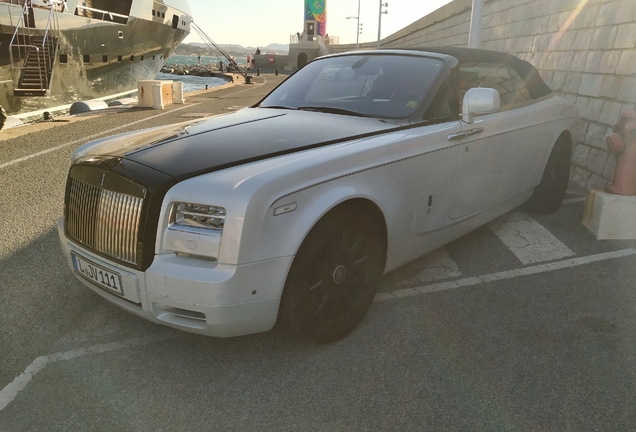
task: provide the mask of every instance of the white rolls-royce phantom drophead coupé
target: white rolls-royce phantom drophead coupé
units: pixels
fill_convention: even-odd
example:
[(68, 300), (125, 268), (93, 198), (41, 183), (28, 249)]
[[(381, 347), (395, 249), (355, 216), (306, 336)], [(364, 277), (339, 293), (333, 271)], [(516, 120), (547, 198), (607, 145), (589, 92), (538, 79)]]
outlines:
[(424, 49), (359, 51), (318, 58), (297, 71), (256, 105), (231, 114), (124, 134), (84, 145), (74, 153), (66, 187), (65, 209), (58, 225), (62, 246), (74, 274), (89, 287), (114, 304), (157, 323), (208, 336), (236, 336), (270, 330), (279, 319), (294, 333), (317, 344), (338, 340), (354, 330), (371, 306), (380, 276), (441, 246), (519, 206), (544, 214), (558, 209), (568, 184), (571, 149), (577, 139), (578, 117), (574, 107), (549, 89), (532, 65), (508, 54), (460, 48), (428, 48)]

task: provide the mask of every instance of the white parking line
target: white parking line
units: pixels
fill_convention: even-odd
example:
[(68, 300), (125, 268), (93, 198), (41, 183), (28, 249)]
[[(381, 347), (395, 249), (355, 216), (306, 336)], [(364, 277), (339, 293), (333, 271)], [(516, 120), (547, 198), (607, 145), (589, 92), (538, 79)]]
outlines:
[(439, 280), (461, 277), (462, 274), (454, 260), (450, 258), (449, 254), (446, 248), (442, 247), (414, 261), (391, 272), (386, 276), (392, 285), (398, 287), (405, 285), (409, 285), (430, 283)]
[(144, 337), (129, 339), (124, 341), (101, 344), (69, 351), (51, 354), (39, 357), (30, 365), (26, 368), (24, 372), (14, 379), (14, 381), (3, 388), (0, 392), (0, 412), (14, 400), (17, 396), (28, 384), (34, 376), (48, 365), (60, 361), (123, 349), (127, 348), (140, 346), (168, 340), (176, 336), (177, 333), (165, 333), (161, 335), (153, 335)]
[(1, 164), (0, 165), (0, 170), (16, 164), (65, 148), (71, 146), (87, 142), (104, 135), (107, 135), (113, 132), (120, 130), (154, 119), (158, 118), (177, 111), (196, 106), (197, 104), (192, 104), (158, 114), (154, 116), (133, 122), (105, 131), (97, 133), (63, 144), (20, 158)]
[(551, 233), (525, 212), (517, 211), (508, 213), (487, 225), (498, 237), (515, 255), (523, 264), (531, 264), (559, 259), (576, 255), (566, 245), (561, 242)]
[(493, 281), (504, 280), (528, 275), (532, 275), (562, 269), (575, 267), (601, 261), (636, 255), (636, 248), (630, 248), (621, 250), (565, 260), (518, 269), (483, 275), (475, 277), (471, 277), (429, 285), (376, 294), (375, 301), (379, 301), (392, 300), (398, 298), (423, 294), (470, 286), (474, 286)]
[(584, 202), (586, 199), (586, 197), (577, 197), (579, 198), (574, 198), (565, 200), (561, 203), (563, 204), (571, 204), (575, 203)]
[[(76, 140), (26, 156), (1, 164), (0, 165), (0, 170), (40, 156), (71, 146), (84, 143), (108, 134), (151, 120), (167, 115), (174, 112), (199, 105), (199, 103), (195, 103), (160, 113), (154, 116), (140, 120), (105, 131), (90, 135), (80, 139)], [(264, 77), (264, 82), (250, 87), (250, 88), (219, 97), (220, 99), (232, 96), (252, 90), (266, 84), (268, 82)]]
[[(376, 294), (374, 301), (378, 302), (429, 293), (470, 286), (474, 286), (493, 281), (502, 280), (580, 266), (585, 264), (636, 255), (636, 248), (620, 250), (528, 267), (521, 269), (506, 271), (474, 277), (465, 278), (418, 287), (397, 290), (390, 292)], [(39, 357), (17, 377), (0, 392), (0, 411), (10, 404), (28, 384), (34, 376), (48, 365), (60, 361), (101, 353), (166, 341), (175, 337), (179, 334), (175, 332), (130, 339), (124, 341), (101, 344), (69, 351), (51, 354)]]

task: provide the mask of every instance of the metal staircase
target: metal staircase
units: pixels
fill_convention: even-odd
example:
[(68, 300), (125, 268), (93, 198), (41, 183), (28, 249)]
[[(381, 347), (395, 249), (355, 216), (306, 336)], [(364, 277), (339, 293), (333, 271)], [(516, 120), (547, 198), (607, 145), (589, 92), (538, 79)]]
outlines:
[(46, 96), (50, 87), (56, 55), (59, 32), (59, 26), (57, 14), (58, 1), (49, 1), (50, 7), (46, 28), (42, 30), (36, 29), (33, 9), (30, 5), (31, 2), (25, 2), (12, 39), (10, 43), (10, 54), (14, 85), (14, 96), (21, 97)]

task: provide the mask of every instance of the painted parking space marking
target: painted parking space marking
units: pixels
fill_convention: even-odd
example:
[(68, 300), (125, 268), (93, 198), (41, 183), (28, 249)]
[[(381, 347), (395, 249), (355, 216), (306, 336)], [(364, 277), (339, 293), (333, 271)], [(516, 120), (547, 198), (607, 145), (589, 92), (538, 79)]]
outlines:
[[(169, 110), (153, 116), (139, 120), (101, 132), (100, 132), (66, 143), (38, 152), (13, 160), (0, 164), (0, 170), (20, 163), (41, 156), (72, 146), (85, 143), (95, 139), (130, 127), (139, 124), (185, 109), (197, 106), (200, 103), (193, 103)], [(255, 85), (249, 88), (221, 96), (219, 99), (228, 98), (260, 87), (266, 84), (267, 80), (265, 78), (263, 83)]]
[(128, 348), (135, 347), (166, 341), (174, 337), (179, 333), (166, 333), (159, 335), (152, 335), (144, 337), (130, 339), (118, 342), (95, 345), (85, 348), (50, 354), (39, 357), (32, 362), (14, 381), (3, 388), (0, 392), (0, 412), (15, 399), (19, 393), (27, 386), (34, 376), (47, 366), (56, 362), (96, 354), (104, 353)]
[(582, 202), (585, 202), (586, 198), (587, 197), (580, 197), (576, 198), (573, 198), (564, 200), (562, 203), (563, 204), (570, 204)]
[(462, 275), (455, 261), (451, 259), (446, 248), (442, 247), (422, 257), (392, 271), (386, 275), (383, 283), (389, 283), (395, 287), (419, 285), (436, 281), (460, 277)]
[[(412, 288), (401, 289), (391, 292), (377, 293), (373, 301), (378, 302), (464, 287), (476, 286), (493, 281), (503, 280), (585, 265), (596, 262), (636, 255), (636, 247), (626, 249), (532, 266), (520, 269), (501, 272), (474, 277), (469, 277)], [(45, 355), (37, 358), (17, 377), (0, 391), (0, 411), (7, 407), (29, 383), (33, 377), (47, 366), (56, 362), (129, 348), (167, 341), (177, 336), (179, 332), (171, 332), (162, 334), (130, 339), (124, 341), (101, 344), (69, 351)]]
[(66, 143), (38, 152), (1, 164), (0, 165), (0, 170), (8, 167), (31, 159), (37, 157), (45, 155), (67, 147), (85, 143), (95, 139), (129, 127), (149, 121), (172, 113), (178, 111), (195, 106), (199, 104), (193, 104), (177, 108), (140, 120), (116, 127), (106, 131), (100, 132)]
[(558, 240), (555, 236), (526, 213), (521, 211), (514, 211), (508, 213), (488, 224), (488, 226), (497, 236), (514, 254), (524, 265), (560, 259), (576, 255), (564, 244)]
[(525, 276), (537, 274), (580, 266), (596, 262), (636, 255), (636, 247), (626, 249), (582, 257), (575, 258), (532, 266), (524, 268), (465, 278), (412, 288), (402, 289), (390, 292), (378, 293), (375, 298), (375, 302), (390, 300), (405, 297), (465, 287), (479, 285), (493, 281), (505, 280)]

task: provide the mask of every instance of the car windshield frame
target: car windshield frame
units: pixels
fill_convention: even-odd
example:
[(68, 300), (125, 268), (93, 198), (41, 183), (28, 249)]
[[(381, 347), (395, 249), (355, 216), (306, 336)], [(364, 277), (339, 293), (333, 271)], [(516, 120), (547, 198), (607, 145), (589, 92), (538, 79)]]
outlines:
[(315, 111), (343, 115), (388, 119), (408, 119), (421, 109), (435, 91), (439, 76), (444, 70), (445, 60), (440, 58), (407, 53), (357, 53), (345, 55), (324, 57), (314, 60), (291, 76), (261, 101), (257, 106), (263, 108)]

